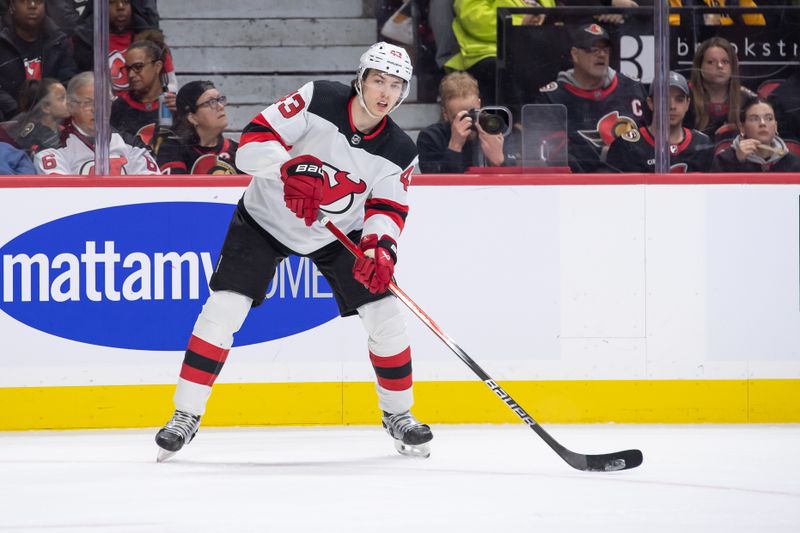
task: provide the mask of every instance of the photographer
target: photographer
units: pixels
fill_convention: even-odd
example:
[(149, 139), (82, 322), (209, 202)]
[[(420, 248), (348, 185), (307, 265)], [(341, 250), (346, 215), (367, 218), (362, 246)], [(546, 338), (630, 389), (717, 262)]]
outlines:
[(467, 72), (454, 72), (445, 76), (440, 83), (439, 92), (442, 109), (443, 120), (420, 131), (417, 141), (420, 169), (422, 173), (462, 173), (472, 166), (481, 166), (481, 159), (485, 160), (486, 166), (502, 166), (515, 164), (504, 150), (504, 136), (505, 124), (495, 116), (489, 117), (488, 124), (484, 115), (484, 121), (478, 120), (478, 110), (481, 106), (477, 81)]

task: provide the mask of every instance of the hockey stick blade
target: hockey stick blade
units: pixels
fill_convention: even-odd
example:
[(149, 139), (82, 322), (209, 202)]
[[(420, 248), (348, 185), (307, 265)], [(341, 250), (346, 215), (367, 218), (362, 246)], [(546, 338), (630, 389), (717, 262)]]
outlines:
[[(389, 290), (469, 367), (475, 374), (553, 450), (568, 464), (577, 470), (593, 472), (608, 472), (625, 470), (637, 467), (643, 463), (643, 453), (636, 449), (626, 450), (607, 454), (587, 455), (574, 452), (564, 447), (549, 434), (462, 349), (409, 297), (392, 280), (389, 284)], [(325, 214), (319, 213), (317, 220), (329, 230), (351, 254), (358, 258), (363, 257), (363, 253)]]

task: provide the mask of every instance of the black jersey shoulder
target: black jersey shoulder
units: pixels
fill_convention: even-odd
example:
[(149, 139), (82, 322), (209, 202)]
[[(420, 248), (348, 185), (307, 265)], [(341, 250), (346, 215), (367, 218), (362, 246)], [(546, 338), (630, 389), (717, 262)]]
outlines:
[(322, 80), (313, 82), (313, 95), (307, 111), (335, 125), (341, 135), (345, 136), (350, 146), (354, 149), (362, 149), (371, 154), (388, 160), (403, 169), (407, 168), (417, 156), (416, 146), (409, 136), (389, 117), (378, 127), (380, 131), (376, 134), (364, 134), (353, 129), (350, 120), (348, 106), (351, 99), (356, 96), (355, 89), (342, 83)]

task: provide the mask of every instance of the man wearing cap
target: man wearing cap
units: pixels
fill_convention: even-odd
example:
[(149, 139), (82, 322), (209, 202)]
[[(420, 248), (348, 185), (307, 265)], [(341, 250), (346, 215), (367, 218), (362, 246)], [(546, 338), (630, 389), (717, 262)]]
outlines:
[(567, 124), (569, 165), (574, 172), (603, 172), (608, 170), (600, 157), (616, 137), (643, 124), (644, 111), (643, 106), (646, 96), (646, 91), (640, 82), (615, 71), (609, 65), (612, 42), (609, 35), (603, 27), (593, 23), (582, 26), (574, 33), (570, 53), (574, 68), (559, 73), (557, 79), (541, 88), (537, 103), (544, 104), (561, 104), (567, 108)]
[[(670, 172), (677, 173), (708, 171), (713, 160), (713, 145), (708, 136), (698, 130), (682, 127), (683, 120), (691, 105), (691, 93), (686, 78), (677, 72), (669, 71), (669, 132)], [(655, 137), (651, 125), (624, 133), (614, 140), (608, 151), (606, 162), (612, 170), (620, 172), (653, 172), (655, 164)], [(655, 85), (651, 85), (650, 94), (647, 99), (647, 104), (652, 112), (654, 108), (653, 94)]]

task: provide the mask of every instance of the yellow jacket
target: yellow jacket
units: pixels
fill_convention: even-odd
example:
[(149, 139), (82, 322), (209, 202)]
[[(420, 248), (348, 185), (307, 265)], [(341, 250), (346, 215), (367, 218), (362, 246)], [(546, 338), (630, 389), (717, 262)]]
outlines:
[[(497, 20), (496, 9), (500, 7), (533, 7), (537, 2), (530, 0), (454, 0), (454, 16), (452, 27), (461, 51), (446, 62), (445, 67), (457, 70), (466, 70), (484, 58), (497, 56), (496, 36), (497, 32), (496, 24)], [(555, 7), (555, 0), (538, 0), (538, 4), (544, 7)], [(514, 15), (514, 24), (523, 17)]]
[[(706, 13), (704, 17), (707, 25), (732, 25), (736, 22), (725, 14), (717, 13)], [(765, 25), (765, 20), (762, 14), (756, 13), (742, 14), (742, 19), (746, 25)], [(730, 2), (731, 7), (735, 6), (740, 7), (757, 7), (757, 4), (752, 0), (738, 0), (738, 2)], [(703, 0), (708, 7), (726, 7), (726, 0)], [(669, 16), (670, 25), (680, 25), (680, 14), (674, 13)], [(670, 0), (671, 7), (683, 7), (683, 0)]]

